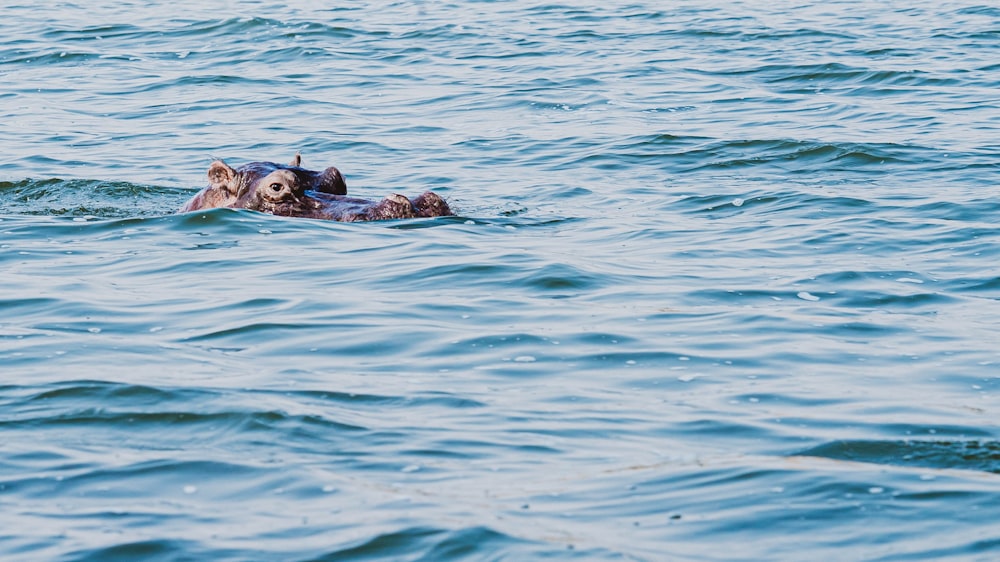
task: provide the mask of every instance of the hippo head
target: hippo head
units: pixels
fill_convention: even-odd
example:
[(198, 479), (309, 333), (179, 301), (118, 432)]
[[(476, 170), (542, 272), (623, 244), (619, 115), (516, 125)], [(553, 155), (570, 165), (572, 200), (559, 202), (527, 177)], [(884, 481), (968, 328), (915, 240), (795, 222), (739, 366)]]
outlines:
[(248, 209), (283, 216), (346, 221), (360, 221), (449, 216), (453, 214), (446, 201), (433, 192), (428, 191), (411, 200), (399, 194), (392, 194), (379, 201), (348, 197), (346, 183), (339, 170), (331, 166), (320, 173), (301, 168), (301, 157), (297, 154), (289, 165), (282, 165), (271, 162), (252, 162), (235, 169), (220, 160), (213, 161), (208, 171), (209, 185), (192, 197), (179, 212), (186, 212), (221, 207)]
[(312, 171), (300, 167), (301, 157), (297, 154), (288, 166), (269, 162), (252, 162), (235, 169), (220, 160), (213, 161), (208, 171), (209, 185), (190, 200), (181, 210), (186, 211), (218, 207), (244, 208), (286, 216), (309, 216), (314, 215), (319, 202), (306, 191), (335, 195), (346, 195), (347, 189), (345, 180), (337, 168), (330, 167), (321, 172)]

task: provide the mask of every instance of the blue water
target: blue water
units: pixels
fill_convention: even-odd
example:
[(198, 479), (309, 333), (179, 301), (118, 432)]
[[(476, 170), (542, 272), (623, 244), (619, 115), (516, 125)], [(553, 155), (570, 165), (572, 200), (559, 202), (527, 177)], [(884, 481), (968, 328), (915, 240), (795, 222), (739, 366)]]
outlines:
[[(306, 0), (98, 2), (0, 7), (0, 560), (994, 560), (1000, 558), (1000, 68), (1000, 9), (987, 2), (595, 2), (350, 2), (325, 10)], [(174, 214), (202, 185), (211, 159), (287, 161), (298, 150), (308, 168), (340, 167), (353, 195), (373, 198), (433, 189), (449, 200), (458, 217), (357, 224), (291, 219), (226, 209)]]

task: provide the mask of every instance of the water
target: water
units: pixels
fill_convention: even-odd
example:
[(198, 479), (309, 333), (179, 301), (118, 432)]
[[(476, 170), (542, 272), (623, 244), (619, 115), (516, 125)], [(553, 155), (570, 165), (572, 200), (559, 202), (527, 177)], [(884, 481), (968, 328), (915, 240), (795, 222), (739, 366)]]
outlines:
[[(304, 1), (176, 2), (6, 5), (0, 13), (0, 147), (0, 558), (15, 560), (895, 560), (990, 560), (1000, 557), (1000, 271), (996, 217), (1000, 211), (1000, 10), (986, 2), (575, 2), (351, 2), (326, 10)], [(287, 161), (298, 149), (311, 168), (341, 167), (353, 195), (373, 197), (433, 189), (450, 200), (458, 217), (354, 224), (288, 219), (226, 209), (173, 214), (202, 185), (211, 159)]]

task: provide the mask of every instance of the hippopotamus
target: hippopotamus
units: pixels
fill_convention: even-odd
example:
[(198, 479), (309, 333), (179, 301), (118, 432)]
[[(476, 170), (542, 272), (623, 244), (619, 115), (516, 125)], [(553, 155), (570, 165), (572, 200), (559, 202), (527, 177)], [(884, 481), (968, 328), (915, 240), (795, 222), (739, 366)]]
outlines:
[(453, 214), (446, 202), (435, 193), (428, 191), (411, 200), (402, 195), (392, 194), (377, 202), (348, 196), (346, 182), (340, 171), (333, 166), (319, 172), (301, 168), (301, 155), (297, 153), (289, 165), (284, 165), (268, 162), (252, 162), (235, 169), (221, 160), (215, 160), (210, 166), (207, 173), (209, 185), (191, 198), (179, 211), (184, 212), (220, 207), (250, 209), (281, 216), (313, 218), (348, 222), (425, 217), (449, 216)]

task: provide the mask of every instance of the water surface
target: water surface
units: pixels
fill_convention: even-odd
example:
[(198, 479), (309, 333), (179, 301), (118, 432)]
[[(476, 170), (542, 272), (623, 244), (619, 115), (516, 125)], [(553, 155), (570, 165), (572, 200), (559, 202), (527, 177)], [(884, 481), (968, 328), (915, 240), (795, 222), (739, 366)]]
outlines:
[[(184, 1), (5, 6), (0, 19), (0, 162), (0, 558), (39, 560), (802, 560), (989, 560), (1000, 556), (1000, 377), (1000, 285), (997, 187), (1000, 183), (1000, 10), (982, 2), (635, 2), (615, 7), (594, 2), (352, 2), (324, 10), (309, 2), (232, 1), (216, 7)], [(174, 214), (200, 186), (211, 159), (286, 161), (300, 149), (307, 167), (339, 166), (355, 196), (436, 191), (450, 200), (457, 217), (358, 224), (289, 219), (229, 209)]]

